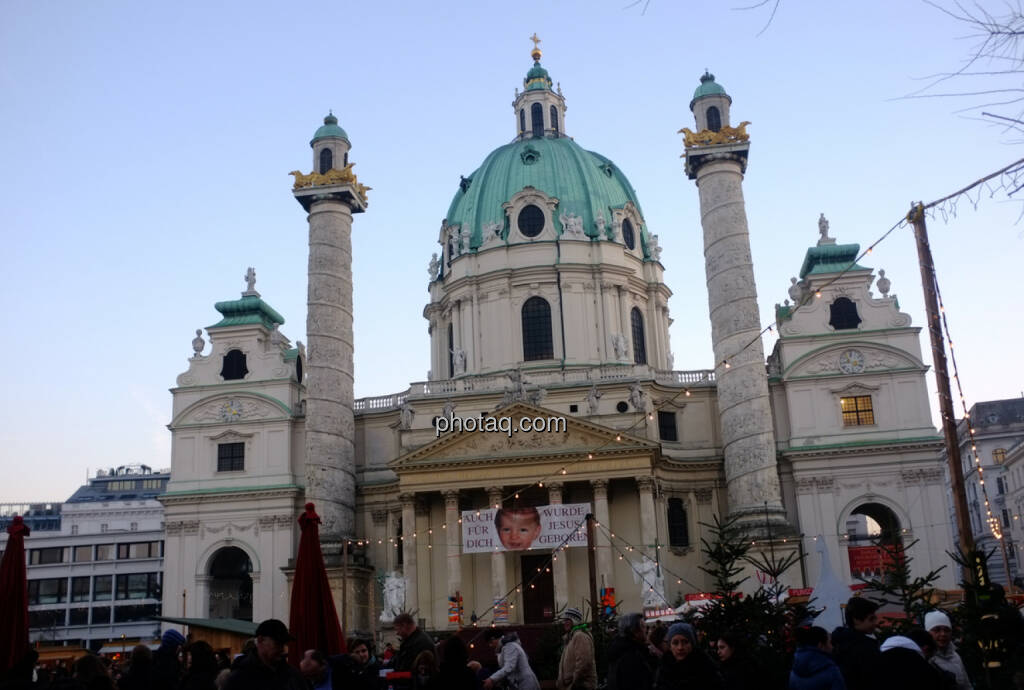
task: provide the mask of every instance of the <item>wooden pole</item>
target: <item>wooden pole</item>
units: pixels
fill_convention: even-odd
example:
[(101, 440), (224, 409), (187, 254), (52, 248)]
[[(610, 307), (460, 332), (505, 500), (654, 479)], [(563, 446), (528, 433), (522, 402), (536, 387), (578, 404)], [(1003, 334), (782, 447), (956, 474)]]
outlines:
[[(918, 253), (936, 381), (938, 389), (940, 413), (942, 417), (944, 434), (960, 550), (968, 556), (975, 547), (968, 511), (960, 450), (942, 331), (942, 327), (937, 298), (935, 269), (928, 239), (923, 204), (914, 204), (907, 218), (913, 223)], [(969, 569), (964, 569), (964, 576), (974, 582), (974, 573)]]
[(342, 549), (342, 585), (341, 626), (343, 636), (347, 635), (348, 626), (347, 625), (347, 590), (348, 568), (348, 554), (349, 540), (344, 537)]
[(596, 548), (594, 528), (595, 518), (592, 513), (588, 513), (586, 517), (587, 529), (587, 539), (589, 582), (591, 605), (591, 621), (592, 629), (598, 625), (599, 617), (599, 603), (597, 591), (597, 580), (596, 575), (595, 552)]

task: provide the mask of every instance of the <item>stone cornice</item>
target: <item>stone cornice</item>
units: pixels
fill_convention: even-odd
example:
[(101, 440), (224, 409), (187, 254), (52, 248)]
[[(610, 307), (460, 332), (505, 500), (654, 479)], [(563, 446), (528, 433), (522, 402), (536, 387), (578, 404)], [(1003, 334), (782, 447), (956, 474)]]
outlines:
[(262, 500), (278, 498), (292, 498), (300, 495), (304, 492), (303, 488), (296, 485), (280, 485), (268, 487), (242, 487), (236, 488), (175, 492), (161, 495), (159, 500), (166, 506), (213, 502), (232, 502), (247, 501), (256, 498)]
[(897, 452), (916, 451), (924, 451), (939, 452), (944, 444), (940, 437), (901, 440), (869, 441), (855, 442), (784, 449), (781, 453), (785, 459), (795, 460), (825, 457), (834, 457), (870, 454), (874, 455)]

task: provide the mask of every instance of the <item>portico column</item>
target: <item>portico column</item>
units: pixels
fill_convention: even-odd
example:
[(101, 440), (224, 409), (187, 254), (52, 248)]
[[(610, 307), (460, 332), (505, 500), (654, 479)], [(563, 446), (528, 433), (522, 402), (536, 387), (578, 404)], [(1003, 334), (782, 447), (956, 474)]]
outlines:
[(412, 536), (415, 530), (416, 521), (415, 506), (415, 495), (411, 493), (400, 494), (402, 509), (402, 538), (403, 560), (403, 576), (406, 584), (404, 610), (410, 612), (418, 610), (417, 582), (416, 541)]
[[(506, 553), (502, 550), (498, 549), (491, 554), (491, 568), (492, 590), (494, 603), (503, 598), (508, 592)], [(502, 487), (487, 487), (489, 507), (501, 506), (503, 491)]]
[(591, 480), (594, 504), (593, 509), (595, 518), (600, 526), (595, 531), (595, 540), (596, 544), (595, 555), (598, 582), (600, 587), (614, 587), (613, 576), (613, 561), (609, 535), (611, 531), (607, 494), (608, 480)]
[[(461, 563), (459, 517), (459, 494), (457, 490), (448, 490), (443, 493), (445, 504), (445, 524), (447, 551), (447, 569), (448, 595), (452, 596), (461, 591)], [(449, 623), (449, 627), (458, 627), (456, 623)]]
[[(564, 550), (561, 554), (554, 553), (552, 563), (555, 604), (556, 611), (562, 611), (568, 606), (569, 598), (567, 562)], [(548, 485), (549, 503), (553, 505), (562, 504), (563, 500), (563, 483), (552, 483)]]
[(651, 558), (655, 558), (654, 547), (657, 533), (656, 528), (656, 518), (654, 498), (654, 478), (649, 476), (642, 476), (635, 479), (639, 490), (640, 504), (641, 538), (643, 553)]

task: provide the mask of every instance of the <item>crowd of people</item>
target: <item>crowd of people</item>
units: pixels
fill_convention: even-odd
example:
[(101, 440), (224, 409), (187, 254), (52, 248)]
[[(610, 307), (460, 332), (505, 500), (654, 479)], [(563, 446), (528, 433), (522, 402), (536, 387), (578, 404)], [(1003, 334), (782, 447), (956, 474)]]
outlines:
[[(562, 643), (555, 681), (556, 690), (738, 690), (786, 687), (790, 690), (971, 690), (972, 686), (952, 638), (952, 624), (947, 614), (937, 609), (926, 614), (923, 627), (879, 641), (877, 604), (855, 596), (845, 606), (845, 625), (830, 632), (808, 621), (793, 630), (795, 649), (788, 679), (776, 679), (756, 661), (757, 640), (745, 631), (726, 632), (710, 640), (685, 621), (649, 627), (639, 612), (618, 617), (617, 632), (606, 648), (607, 674), (599, 683), (594, 639), (579, 610), (570, 607), (561, 615)], [(377, 658), (372, 640), (350, 639), (347, 653), (328, 656), (323, 650), (305, 649), (297, 668), (286, 663), (287, 646), (296, 643), (283, 622), (273, 619), (260, 623), (254, 636), (233, 660), (204, 641), (188, 642), (178, 630), (167, 630), (155, 652), (139, 644), (124, 667), (90, 654), (77, 659), (70, 674), (55, 674), (38, 668), (35, 679), (3, 688), (52, 688), (56, 690), (450, 690), (540, 690), (541, 684), (516, 632), (490, 627), (482, 636), (495, 654), (496, 663), (486, 667), (471, 658), (465, 641), (456, 634), (438, 643), (407, 614), (400, 614), (393, 623), (400, 643), (396, 650), (389, 643)]]

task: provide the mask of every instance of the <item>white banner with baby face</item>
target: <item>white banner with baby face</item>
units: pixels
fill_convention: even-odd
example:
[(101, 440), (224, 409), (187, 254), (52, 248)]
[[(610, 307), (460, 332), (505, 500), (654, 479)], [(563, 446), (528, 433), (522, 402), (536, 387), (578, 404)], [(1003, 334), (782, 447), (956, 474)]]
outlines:
[(587, 545), (585, 516), (592, 511), (589, 503), (558, 504), (528, 508), (502, 509), (489, 508), (462, 512), (462, 553), (556, 549), (563, 545), (573, 547)]

